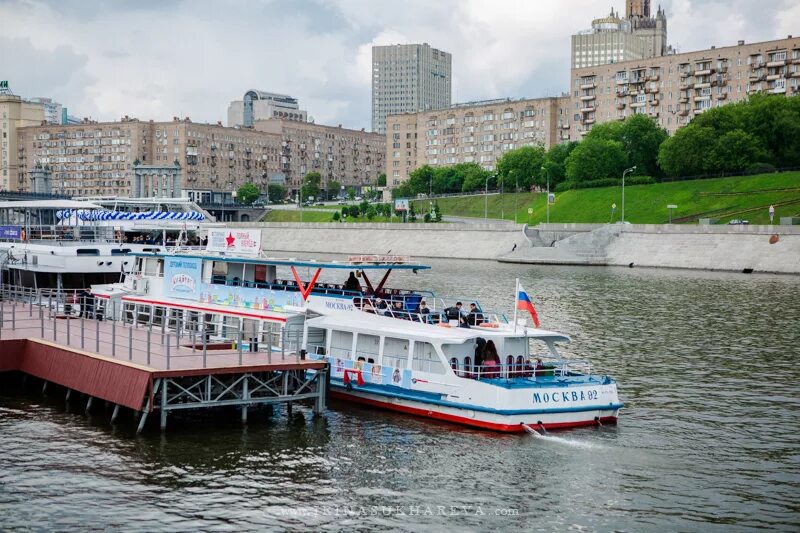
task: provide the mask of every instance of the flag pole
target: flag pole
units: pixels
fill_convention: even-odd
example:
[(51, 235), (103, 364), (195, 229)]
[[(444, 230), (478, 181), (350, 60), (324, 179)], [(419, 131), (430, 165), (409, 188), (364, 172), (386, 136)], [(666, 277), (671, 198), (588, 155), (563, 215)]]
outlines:
[(517, 330), (517, 313), (519, 294), (519, 280), (520, 279), (516, 278), (515, 283), (515, 288), (514, 295), (515, 293), (514, 308), (514, 318), (513, 316), (514, 324), (514, 334)]

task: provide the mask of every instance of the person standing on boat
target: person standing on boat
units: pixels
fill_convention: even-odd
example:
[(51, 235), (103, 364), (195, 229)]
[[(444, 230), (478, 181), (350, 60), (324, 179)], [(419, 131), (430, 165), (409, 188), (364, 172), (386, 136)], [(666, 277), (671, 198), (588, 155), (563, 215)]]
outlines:
[(483, 376), (489, 378), (495, 378), (500, 376), (501, 363), (494, 341), (490, 340), (485, 345), (482, 364)]
[(420, 303), (418, 311), (419, 317), (420, 322), (429, 322), (430, 318), (428, 315), (430, 314), (430, 310), (427, 306), (426, 302), (423, 299)]
[(343, 288), (347, 291), (360, 292), (361, 288), (360, 284), (356, 277), (354, 272), (351, 271), (348, 278), (345, 283)]

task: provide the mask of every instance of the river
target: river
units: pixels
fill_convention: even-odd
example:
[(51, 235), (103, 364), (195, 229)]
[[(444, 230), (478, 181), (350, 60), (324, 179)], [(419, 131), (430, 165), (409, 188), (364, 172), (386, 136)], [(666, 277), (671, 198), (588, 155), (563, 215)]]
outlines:
[(511, 312), (515, 276), (535, 301), (544, 327), (569, 333), (574, 340), (564, 351), (571, 356), (591, 359), (595, 368), (616, 378), (624, 408), (618, 425), (553, 433), (543, 439), (528, 435), (503, 435), (337, 403), (322, 417), (315, 420), (308, 409), (253, 413), (246, 428), (231, 414), (175, 415), (163, 435), (154, 423), (137, 438), (133, 418), (125, 417), (113, 428), (106, 414), (83, 415), (83, 404), (31, 390), (0, 389), (0, 530), (144, 530), (148, 531), (341, 530), (389, 529), (414, 532), (452, 530), (589, 531), (737, 531), (762, 528), (790, 531), (800, 530), (800, 353), (800, 277), (635, 269), (504, 265), (491, 262), (436, 260), (432, 271), (394, 275), (392, 285), (432, 289), (445, 294), (475, 294), (485, 306)]

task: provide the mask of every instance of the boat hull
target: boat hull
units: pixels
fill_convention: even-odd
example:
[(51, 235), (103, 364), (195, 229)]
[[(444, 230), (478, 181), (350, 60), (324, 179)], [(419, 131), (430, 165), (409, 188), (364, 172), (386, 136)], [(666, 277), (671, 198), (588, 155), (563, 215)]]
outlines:
[(470, 409), (438, 405), (410, 399), (393, 397), (354, 388), (350, 389), (332, 384), (330, 393), (332, 397), (342, 400), (413, 415), (440, 420), (463, 425), (506, 433), (519, 433), (527, 431), (524, 425), (537, 429), (544, 428), (548, 430), (592, 426), (609, 423), (616, 423), (620, 407), (590, 409), (566, 412), (542, 412), (507, 415), (500, 413), (484, 412)]

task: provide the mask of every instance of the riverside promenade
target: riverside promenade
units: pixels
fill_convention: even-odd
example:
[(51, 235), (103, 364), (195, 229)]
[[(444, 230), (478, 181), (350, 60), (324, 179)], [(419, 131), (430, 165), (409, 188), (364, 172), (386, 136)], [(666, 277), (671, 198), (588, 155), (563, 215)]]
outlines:
[(324, 362), (305, 360), (300, 352), (266, 346), (254, 352), (242, 350), (242, 341), (210, 344), (198, 336), (155, 327), (151, 324), (127, 323), (88, 318), (63, 303), (64, 299), (43, 298), (41, 292), (4, 288), (0, 301), (0, 372), (14, 371), (43, 380), (42, 391), (52, 391), (54, 385), (62, 387), (68, 399), (73, 392), (87, 395), (87, 412), (98, 399), (115, 405), (110, 422), (115, 422), (121, 408), (131, 409), (139, 418), (138, 431), (144, 430), (149, 413), (158, 412), (161, 430), (166, 428), (168, 413), (179, 410), (224, 407), (240, 408), (242, 421), (247, 422), (248, 407), (305, 400), (313, 402), (314, 413), (321, 413), (326, 407), (327, 368)]

